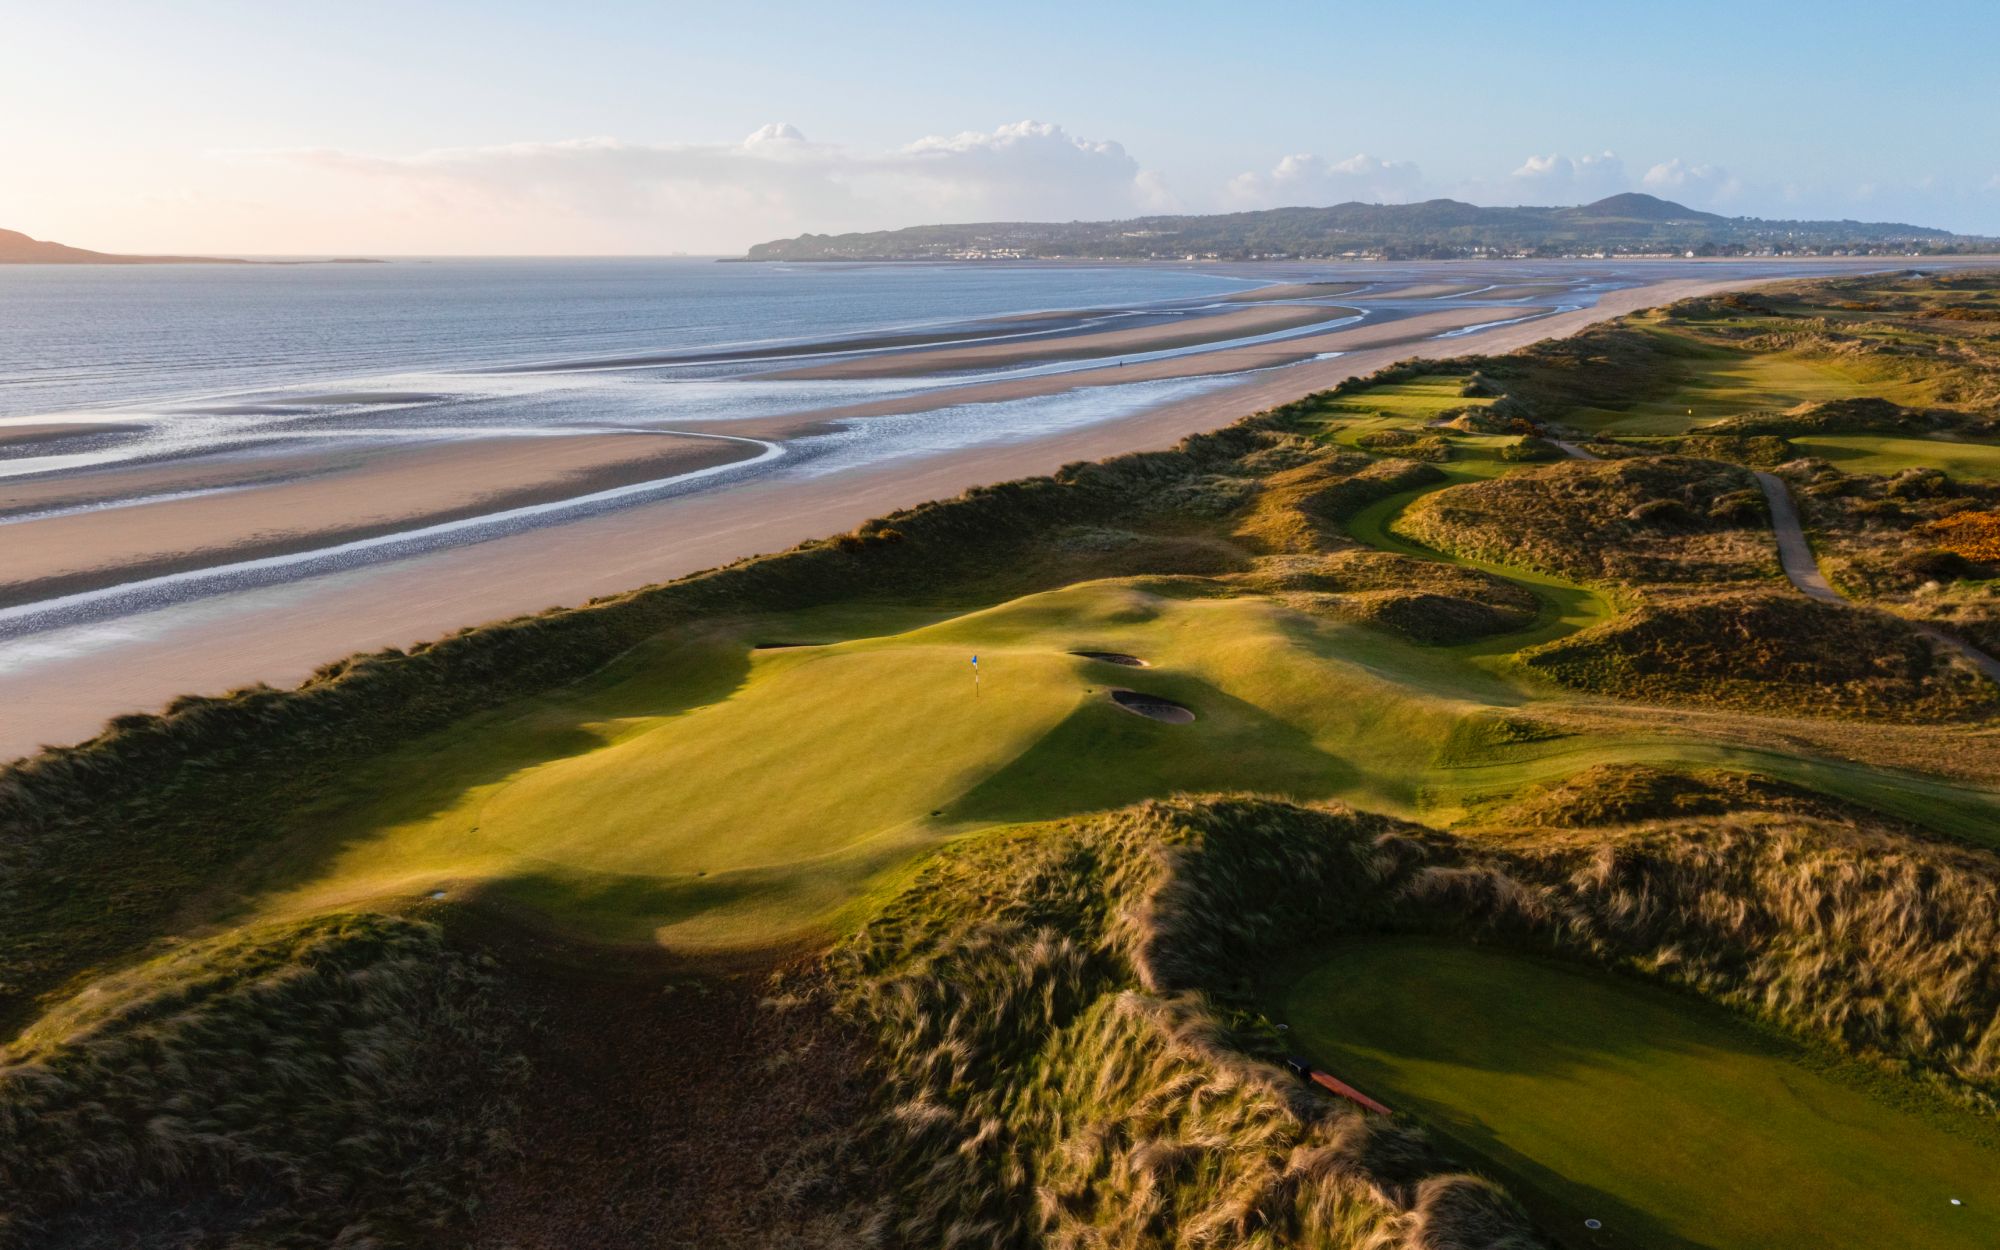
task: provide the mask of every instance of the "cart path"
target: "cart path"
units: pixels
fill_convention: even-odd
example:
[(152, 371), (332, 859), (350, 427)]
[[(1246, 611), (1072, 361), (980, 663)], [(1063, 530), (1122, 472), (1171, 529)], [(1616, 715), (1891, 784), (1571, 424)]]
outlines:
[[(1833, 588), (1820, 569), (1804, 531), (1796, 508), (1785, 483), (1771, 472), (1754, 471), (1768, 503), (1783, 571), (1795, 587), (1808, 596), (1825, 602), (1845, 604), (1849, 602)], [(1899, 617), (1926, 638), (1961, 655), (1992, 680), (2000, 683), (2000, 659), (1937, 627), (1921, 622)]]

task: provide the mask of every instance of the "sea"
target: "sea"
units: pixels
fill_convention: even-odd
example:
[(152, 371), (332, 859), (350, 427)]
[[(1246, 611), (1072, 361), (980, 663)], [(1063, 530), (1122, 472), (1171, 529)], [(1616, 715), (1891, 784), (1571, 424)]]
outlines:
[(132, 266), (0, 266), (0, 417), (103, 413), (309, 386), (348, 393), (371, 389), (384, 378), (440, 373), (469, 374), (547, 362), (800, 344), (948, 326), (1042, 310), (1107, 309), (1217, 295), (1258, 285), (1253, 279), (1187, 270), (1142, 267), (744, 264), (701, 259), (551, 259), (402, 260), (375, 264)]

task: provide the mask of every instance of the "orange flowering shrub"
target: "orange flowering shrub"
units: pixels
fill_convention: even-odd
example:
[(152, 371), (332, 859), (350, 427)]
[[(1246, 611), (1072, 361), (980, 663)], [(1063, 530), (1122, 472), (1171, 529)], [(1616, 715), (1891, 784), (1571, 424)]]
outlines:
[(1953, 514), (1924, 524), (1920, 529), (1937, 540), (1939, 546), (1969, 560), (1981, 563), (2000, 563), (2000, 511), (1969, 511)]

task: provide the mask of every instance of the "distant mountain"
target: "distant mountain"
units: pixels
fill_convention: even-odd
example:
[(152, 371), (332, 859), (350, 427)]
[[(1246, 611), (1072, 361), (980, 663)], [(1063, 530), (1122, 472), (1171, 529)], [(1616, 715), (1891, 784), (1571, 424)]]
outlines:
[(243, 264), (252, 262), (231, 259), (181, 256), (153, 256), (104, 253), (35, 239), (20, 232), (0, 229), (0, 264), (187, 264), (196, 263)]
[(1601, 252), (1624, 255), (1693, 252), (1703, 255), (2000, 250), (2000, 241), (1900, 223), (1764, 220), (1703, 212), (1647, 194), (1625, 193), (1577, 207), (1484, 207), (1448, 199), (1390, 205), (1351, 202), (1324, 208), (1294, 207), (1226, 214), (1157, 216), (1105, 222), (960, 224), (838, 235), (809, 234), (752, 246), (747, 260), (909, 260), (1034, 258), (1197, 259), (1318, 258), (1348, 256), (1415, 258), (1521, 254), (1543, 256)]

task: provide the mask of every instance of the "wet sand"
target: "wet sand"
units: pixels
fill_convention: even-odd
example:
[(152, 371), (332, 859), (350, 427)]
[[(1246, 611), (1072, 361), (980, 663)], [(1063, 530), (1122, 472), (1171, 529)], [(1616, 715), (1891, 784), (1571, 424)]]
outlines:
[(1497, 287), (1469, 292), (1462, 297), (1469, 300), (1493, 301), (1532, 300), (1558, 302), (1561, 296), (1574, 293), (1574, 288), (1559, 284), (1523, 284)]
[(24, 447), (104, 436), (129, 434), (142, 431), (144, 427), (138, 426), (88, 422), (65, 423), (0, 424), (0, 448)]
[[(305, 550), (676, 475), (750, 457), (759, 449), (745, 443), (668, 434), (636, 433), (464, 438), (418, 446), (372, 446), (362, 454), (333, 451), (286, 458), (295, 478), (240, 486), (221, 474), (218, 493), (0, 524), (7, 555), (0, 572), (0, 608), (168, 573)], [(131, 474), (112, 476), (129, 489)], [(185, 476), (174, 489), (189, 489)], [(37, 486), (60, 486), (59, 478)]]
[[(479, 622), (613, 594), (844, 530), (887, 512), (977, 486), (1051, 471), (1065, 463), (1158, 447), (1403, 359), (1504, 352), (1635, 309), (1767, 280), (1692, 278), (1608, 293), (1592, 308), (1449, 339), (1390, 339), (1340, 357), (1258, 372), (1224, 388), (1127, 417), (1009, 444), (985, 445), (805, 479), (774, 477), (618, 511), (426, 556), (13, 641), (0, 679), (0, 759), (88, 736), (110, 715), (160, 705), (188, 691), (219, 693), (252, 682), (293, 685), (332, 659), (354, 652), (415, 643)], [(1395, 331), (1396, 322), (1356, 330)]]
[[(1452, 308), (1408, 318), (1372, 323), (1267, 344), (1230, 348), (1121, 366), (1117, 365), (989, 383), (972, 383), (949, 391), (949, 402), (955, 404), (1012, 401), (1077, 389), (1265, 370), (1299, 364), (1330, 352), (1354, 352), (1421, 342), (1450, 331), (1506, 318), (1531, 316), (1541, 309)], [(818, 410), (789, 419), (803, 424), (913, 413), (937, 408), (941, 401), (935, 391)], [(716, 424), (715, 428), (762, 437), (784, 427), (769, 419), (753, 423)]]
[(1428, 284), (1416, 284), (1369, 292), (1369, 299), (1392, 300), (1435, 299), (1461, 295), (1478, 290), (1485, 284), (1473, 283), (1432, 283)]
[(1120, 330), (1102, 330), (1023, 341), (1008, 341), (849, 359), (762, 374), (768, 380), (821, 380), (914, 377), (978, 369), (992, 369), (1057, 360), (1098, 359), (1176, 349), (1290, 330), (1353, 316), (1354, 309), (1299, 305), (1252, 308), (1221, 314), (1182, 317), (1161, 324)]
[(1361, 282), (1310, 282), (1281, 284), (1254, 289), (1225, 297), (1227, 302), (1240, 303), (1253, 303), (1266, 301), (1337, 297), (1361, 290), (1372, 284)]

